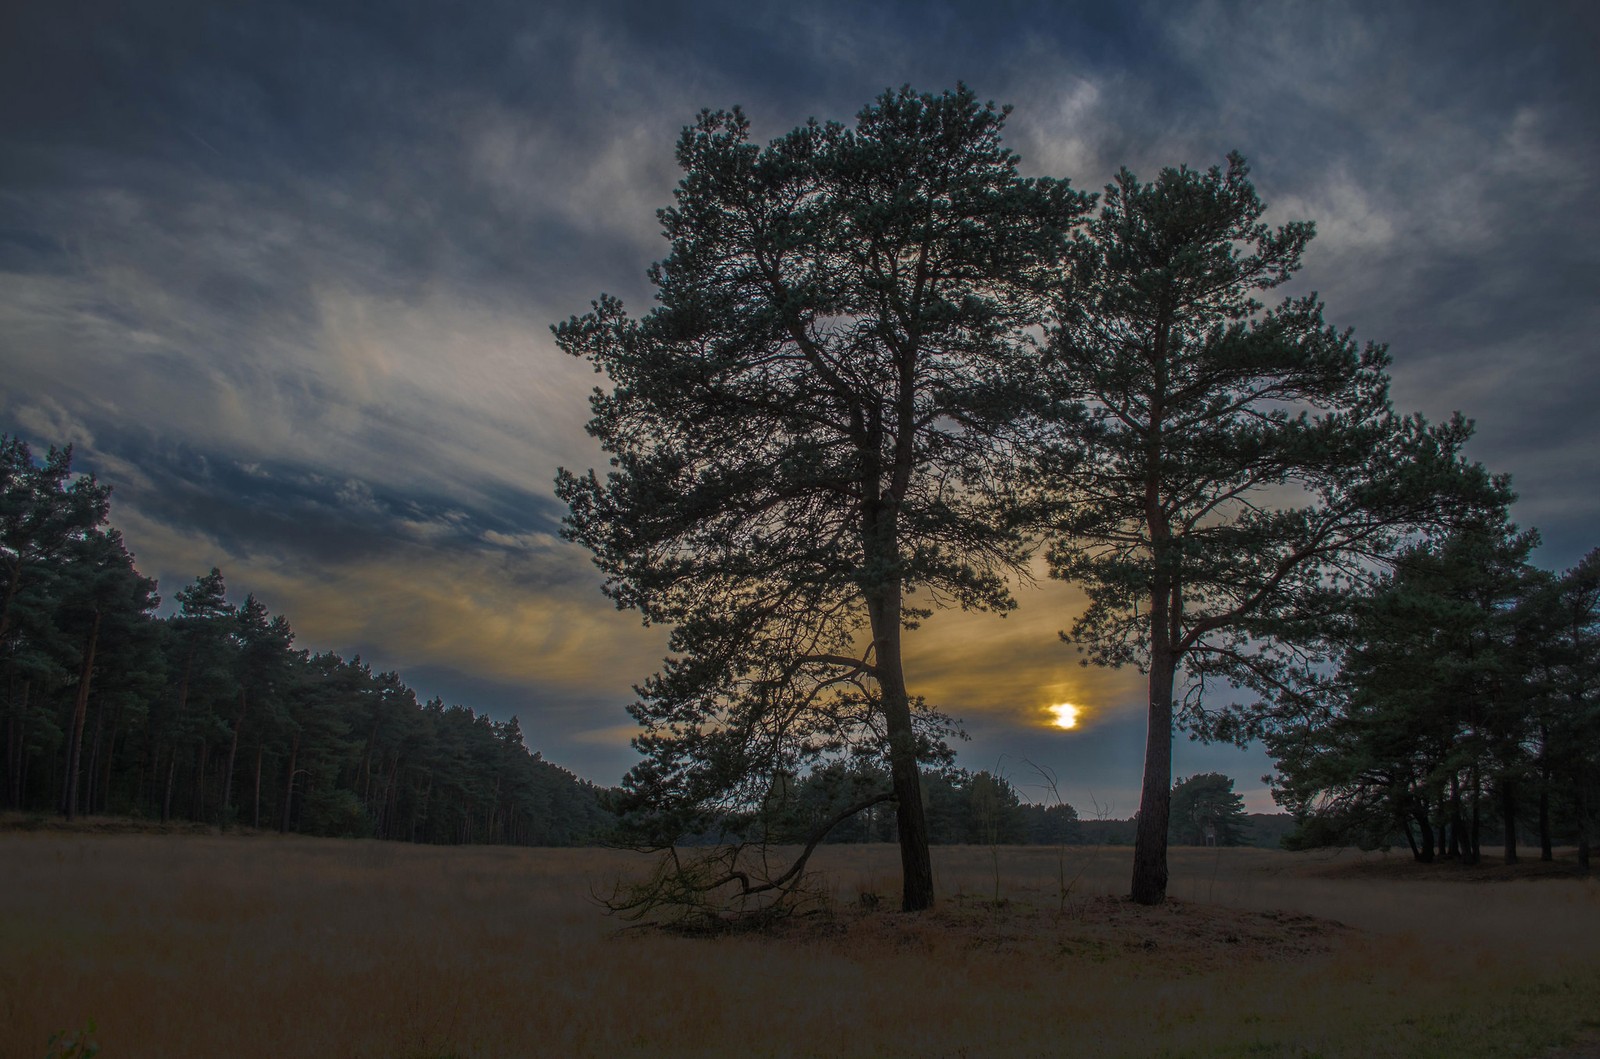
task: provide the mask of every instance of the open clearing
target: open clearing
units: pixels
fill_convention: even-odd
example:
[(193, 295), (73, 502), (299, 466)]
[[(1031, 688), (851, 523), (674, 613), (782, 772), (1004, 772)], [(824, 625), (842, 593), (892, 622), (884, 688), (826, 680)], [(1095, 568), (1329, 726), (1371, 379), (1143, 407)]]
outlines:
[(151, 1056), (979, 1056), (1574, 1056), (1600, 1054), (1600, 883), (1563, 876), (1496, 879), (1455, 869), (1411, 870), (1408, 856), (1174, 849), (1170, 904), (1150, 910), (1123, 903), (1131, 852), (1122, 848), (934, 848), (939, 907), (923, 917), (896, 914), (898, 852), (890, 846), (823, 847), (814, 860), (830, 911), (787, 921), (771, 934), (688, 937), (620, 929), (590, 898), (644, 863), (618, 851), (416, 847), (389, 843), (250, 836), (97, 834), (45, 831), (0, 833), (0, 1056), (39, 1059), (52, 1034), (94, 1021), (103, 1059)]

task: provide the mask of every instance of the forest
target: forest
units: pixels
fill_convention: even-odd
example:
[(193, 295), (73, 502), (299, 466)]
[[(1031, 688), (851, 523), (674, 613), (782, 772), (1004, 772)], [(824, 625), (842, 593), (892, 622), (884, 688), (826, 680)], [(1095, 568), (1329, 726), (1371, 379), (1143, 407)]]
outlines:
[(436, 698), (422, 703), (394, 672), (376, 672), (360, 658), (298, 649), (290, 623), (249, 594), (236, 605), (216, 568), (175, 592), (176, 611), (159, 618), (157, 583), (139, 573), (119, 531), (109, 525), (109, 490), (92, 476), (73, 473), (70, 448), (53, 449), (39, 462), (19, 437), (0, 437), (0, 661), (3, 684), (4, 799), (7, 809), (27, 813), (104, 814), (332, 836), (373, 837), (415, 842), (569, 845), (592, 840), (607, 820), (596, 787), (530, 751), (517, 718), (500, 721)]

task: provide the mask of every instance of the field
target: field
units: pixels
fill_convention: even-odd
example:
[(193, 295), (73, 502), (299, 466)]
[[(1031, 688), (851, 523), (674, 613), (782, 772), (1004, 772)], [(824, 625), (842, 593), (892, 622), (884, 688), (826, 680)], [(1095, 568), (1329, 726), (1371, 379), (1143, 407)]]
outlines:
[(154, 1056), (259, 1057), (620, 1056), (1145, 1056), (1574, 1056), (1600, 1054), (1600, 884), (1565, 876), (1497, 880), (1495, 871), (1412, 870), (1407, 856), (1292, 854), (1247, 849), (1174, 851), (1171, 904), (1138, 909), (1110, 896), (1126, 890), (1128, 849), (935, 848), (939, 908), (916, 918), (895, 913), (896, 850), (883, 846), (823, 848), (816, 861), (829, 912), (787, 921), (775, 934), (687, 937), (619, 929), (590, 896), (642, 862), (618, 851), (416, 847), (370, 842), (269, 837), (11, 832), (0, 834), (0, 1057), (40, 1059), (58, 1031), (80, 1031), (92, 1018), (102, 1059)]

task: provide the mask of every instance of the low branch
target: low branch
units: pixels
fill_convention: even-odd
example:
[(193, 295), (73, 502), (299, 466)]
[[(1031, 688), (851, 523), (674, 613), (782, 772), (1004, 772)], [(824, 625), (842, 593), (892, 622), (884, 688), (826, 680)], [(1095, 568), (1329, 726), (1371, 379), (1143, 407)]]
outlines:
[(751, 886), (748, 873), (731, 870), (721, 878), (695, 888), (702, 891), (713, 890), (730, 882), (740, 882), (740, 896), (747, 896), (781, 888), (801, 872), (815, 849), (834, 828), (855, 815), (883, 802), (894, 800), (895, 796), (892, 792), (884, 792), (846, 808), (821, 825), (813, 832), (799, 857), (784, 874), (775, 879)]

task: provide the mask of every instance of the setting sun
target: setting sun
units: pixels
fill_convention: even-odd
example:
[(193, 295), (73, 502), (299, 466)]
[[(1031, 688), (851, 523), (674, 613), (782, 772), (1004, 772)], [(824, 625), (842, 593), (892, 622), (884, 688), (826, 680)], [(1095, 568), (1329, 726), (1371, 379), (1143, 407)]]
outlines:
[(1051, 715), (1055, 726), (1062, 729), (1071, 729), (1077, 727), (1079, 711), (1078, 707), (1065, 703), (1048, 706), (1048, 711)]

